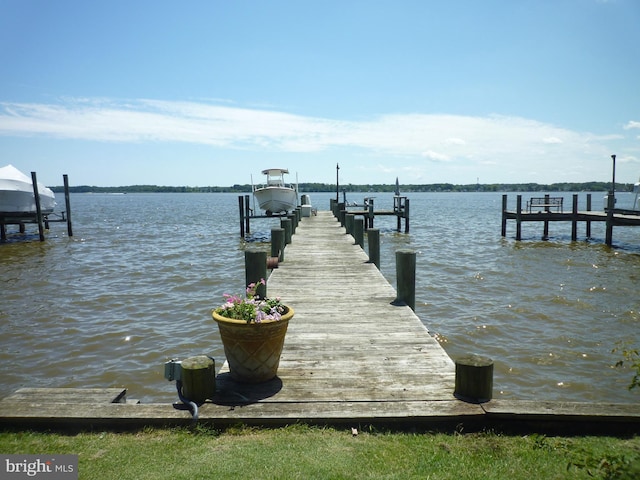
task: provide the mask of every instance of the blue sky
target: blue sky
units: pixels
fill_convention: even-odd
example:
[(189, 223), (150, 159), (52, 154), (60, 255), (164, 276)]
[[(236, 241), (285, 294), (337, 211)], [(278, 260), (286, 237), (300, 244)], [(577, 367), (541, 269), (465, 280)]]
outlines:
[(248, 183), (267, 167), (287, 167), (302, 182), (335, 182), (335, 165), (339, 162), (341, 183), (422, 183), (465, 183), (607, 181), (611, 179), (611, 154), (616, 154), (616, 180), (635, 183), (640, 175), (640, 0), (338, 0), (244, 0), (172, 1), (0, 0), (0, 166), (10, 163), (25, 172), (36, 171), (41, 182), (59, 186), (65, 172), (73, 185), (115, 186), (137, 184), (219, 186)]

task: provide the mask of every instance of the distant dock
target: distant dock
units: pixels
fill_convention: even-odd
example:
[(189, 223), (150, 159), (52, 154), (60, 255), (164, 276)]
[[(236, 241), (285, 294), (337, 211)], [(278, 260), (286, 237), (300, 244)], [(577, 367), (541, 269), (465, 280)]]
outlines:
[(582, 211), (578, 210), (578, 194), (573, 194), (570, 210), (566, 211), (560, 197), (552, 197), (548, 195), (541, 197), (533, 197), (528, 200), (523, 210), (522, 195), (517, 195), (515, 210), (508, 210), (508, 199), (506, 193), (502, 198), (502, 223), (501, 236), (506, 237), (508, 220), (515, 220), (516, 224), (515, 240), (520, 241), (522, 237), (521, 231), (523, 222), (543, 222), (543, 238), (547, 238), (549, 234), (549, 223), (554, 222), (571, 222), (571, 241), (576, 241), (578, 237), (578, 224), (583, 222), (585, 226), (585, 234), (588, 239), (591, 235), (591, 222), (606, 222), (606, 236), (605, 243), (611, 247), (613, 240), (613, 228), (624, 226), (640, 226), (640, 212), (636, 213), (610, 208), (605, 211), (591, 211), (591, 194), (586, 195), (586, 210)]

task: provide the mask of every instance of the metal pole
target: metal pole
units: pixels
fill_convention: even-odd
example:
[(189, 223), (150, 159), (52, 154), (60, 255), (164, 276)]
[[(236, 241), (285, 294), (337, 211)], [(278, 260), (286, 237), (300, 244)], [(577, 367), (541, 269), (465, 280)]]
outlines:
[(339, 164), (336, 164), (336, 203), (339, 203), (339, 168), (340, 170)]

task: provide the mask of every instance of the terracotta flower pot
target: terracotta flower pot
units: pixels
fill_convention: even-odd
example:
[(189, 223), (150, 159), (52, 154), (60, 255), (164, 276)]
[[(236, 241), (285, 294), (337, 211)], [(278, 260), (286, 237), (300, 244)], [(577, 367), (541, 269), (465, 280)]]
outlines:
[(223, 317), (213, 311), (212, 316), (218, 325), (226, 357), (229, 364), (230, 374), (234, 380), (247, 383), (258, 383), (270, 380), (276, 376), (289, 320), (294, 316), (294, 310), (287, 306), (287, 310), (280, 320), (265, 320), (259, 323), (248, 323), (244, 320), (240, 320)]

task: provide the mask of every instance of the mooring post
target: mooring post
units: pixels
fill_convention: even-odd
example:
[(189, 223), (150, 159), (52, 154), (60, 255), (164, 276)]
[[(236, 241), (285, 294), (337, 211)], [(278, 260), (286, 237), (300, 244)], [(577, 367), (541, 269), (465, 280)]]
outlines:
[(521, 218), (522, 212), (522, 195), (517, 195), (516, 218), (516, 240), (519, 241), (521, 240), (521, 232), (522, 216)]
[(572, 241), (577, 241), (577, 235), (578, 213), (578, 194), (573, 194), (572, 203), (572, 231), (571, 235)]
[(364, 249), (364, 218), (354, 218), (353, 233), (355, 243)]
[[(245, 250), (245, 264), (246, 284), (247, 288), (252, 282), (258, 284), (262, 279), (267, 280), (267, 252), (262, 250)], [(256, 295), (261, 298), (267, 298), (267, 286), (261, 284), (257, 286)]]
[[(543, 239), (547, 241), (549, 234), (549, 221), (545, 220), (543, 225)], [(545, 208), (545, 212), (547, 215), (551, 211), (549, 205), (548, 207), (550, 195), (545, 193), (544, 198), (544, 202), (547, 206)]]
[(377, 268), (380, 269), (380, 234), (379, 229), (370, 228), (367, 233), (367, 237), (369, 254), (369, 259), (370, 263), (374, 263)]
[(491, 400), (493, 388), (493, 362), (490, 358), (472, 354), (467, 356), (460, 358), (455, 361), (455, 386), (454, 395), (461, 400), (477, 403), (482, 403)]
[(39, 237), (40, 241), (45, 241), (43, 220), (40, 200), (38, 187), (37, 183), (37, 179), (36, 172), (31, 172), (36, 208), (36, 213), (38, 225), (39, 233)]
[(66, 217), (67, 225), (68, 236), (71, 237), (73, 236), (72, 222), (71, 217), (71, 207), (69, 189), (68, 175), (63, 173), (63, 178), (65, 198)]
[(501, 232), (501, 236), (504, 237), (506, 236), (507, 222), (506, 212), (507, 210), (507, 194), (503, 194), (502, 197), (502, 221)]
[(343, 216), (342, 212), (347, 210), (346, 209), (345, 203), (341, 202), (337, 202), (336, 205), (336, 218), (341, 222), (341, 226), (344, 226), (344, 221), (342, 217)]
[(284, 240), (285, 242), (285, 246), (292, 243), (292, 224), (290, 219), (286, 218), (281, 218), (281, 227), (284, 231), (285, 232), (285, 236)]
[(403, 303), (407, 305), (415, 312), (415, 291), (416, 269), (416, 252), (412, 250), (397, 250), (396, 255), (397, 292), (397, 297), (394, 303)]
[(296, 217), (295, 214), (288, 214), (287, 217), (290, 220), (291, 224), (291, 233), (292, 235), (296, 233), (295, 232), (297, 227)]
[(240, 235), (243, 239), (245, 235), (245, 228), (244, 224), (245, 220), (245, 215), (243, 197), (239, 195), (238, 200), (239, 209), (240, 225)]
[[(586, 199), (586, 208), (587, 212), (590, 212), (592, 208), (592, 202), (591, 193), (588, 193)], [(587, 239), (591, 238), (591, 221), (588, 220), (584, 223), (586, 223), (586, 235)]]
[(354, 219), (354, 214), (348, 213), (345, 216), (345, 224), (346, 234), (350, 234), (353, 235)]
[(250, 196), (245, 194), (244, 198), (245, 208), (244, 207), (245, 215), (245, 228), (246, 234), (250, 234), (251, 233), (250, 228), (251, 208), (250, 210)]
[(615, 199), (614, 195), (610, 194), (607, 197), (607, 206), (606, 229), (606, 235), (605, 242), (607, 246), (612, 246), (613, 222), (613, 217), (615, 205)]
[(346, 219), (346, 217), (348, 212), (344, 207), (340, 210), (339, 215), (340, 226), (345, 227)]
[(271, 257), (278, 257), (279, 262), (284, 261), (285, 234), (284, 228), (271, 228)]
[(374, 207), (374, 198), (370, 196), (369, 200), (367, 217), (368, 215), (368, 228), (370, 229), (374, 227), (374, 220), (375, 216)]
[(405, 200), (405, 207), (404, 211), (405, 221), (405, 233), (409, 234), (410, 228), (410, 201), (407, 197)]
[(203, 354), (198, 356), (190, 357), (182, 361), (181, 366), (182, 395), (187, 399), (199, 405), (203, 404), (208, 399), (214, 399), (216, 389), (215, 376), (215, 360)]

